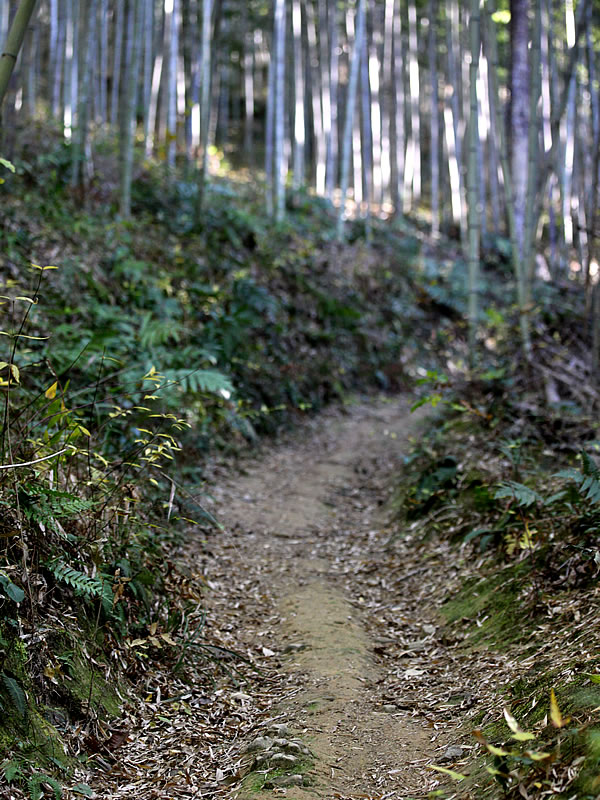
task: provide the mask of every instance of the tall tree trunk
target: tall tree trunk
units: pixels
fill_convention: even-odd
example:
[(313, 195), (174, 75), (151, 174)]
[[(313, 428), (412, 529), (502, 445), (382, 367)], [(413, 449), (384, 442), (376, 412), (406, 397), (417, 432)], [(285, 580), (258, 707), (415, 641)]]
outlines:
[(429, 33), (428, 44), (431, 97), (430, 120), (430, 153), (431, 175), (431, 232), (435, 238), (439, 233), (440, 223), (439, 200), (439, 119), (438, 106), (439, 102), (438, 89), (437, 56), (437, 0), (429, 0)]
[(393, 26), (394, 0), (385, 0), (383, 31), (384, 36), (383, 47), (381, 93), (381, 177), (383, 194), (382, 198), (384, 203), (392, 203), (391, 188), (392, 162), (391, 148), (392, 140), (392, 117), (393, 61)]
[(417, 20), (415, 0), (408, 0), (408, 51), (409, 73), (410, 113), (410, 134), (408, 142), (405, 166), (404, 181), (403, 212), (407, 213), (419, 202), (421, 194), (421, 156), (419, 99), (420, 95), (419, 82)]
[(477, 358), (478, 296), (479, 286), (480, 230), (481, 213), (478, 207), (479, 171), (478, 149), (479, 141), (478, 125), (479, 117), (477, 90), (477, 79), (480, 45), (480, 23), (479, 0), (471, 0), (471, 9), (469, 25), (470, 33), (470, 55), (469, 88), (470, 105), (469, 122), (468, 192), (468, 275), (469, 297), (468, 307), (469, 329), (469, 358), (471, 366), (475, 365)]
[(120, 116), (120, 214), (125, 220), (131, 216), (131, 192), (136, 122), (136, 102), (140, 57), (140, 40), (138, 34), (141, 24), (140, 14), (143, 0), (128, 0), (127, 19), (127, 44), (131, 54), (127, 61), (127, 68), (124, 78), (123, 106)]
[(249, 23), (247, 5), (243, 2), (243, 21), (244, 25), (243, 34), (243, 74), (244, 96), (244, 150), (249, 161), (252, 159), (252, 147), (255, 105), (254, 72), (254, 34), (252, 26)]
[(211, 79), (211, 66), (212, 62), (211, 47), (212, 13), (213, 5), (212, 0), (202, 0), (202, 44), (201, 69), (200, 131), (201, 165), (199, 180), (197, 215), (199, 219), (203, 206), (205, 186), (208, 174), (208, 152), (210, 117)]
[(118, 115), (121, 69), (121, 62), (123, 50), (124, 10), (124, 0), (116, 0), (113, 14), (114, 20), (114, 46), (111, 97), (110, 123), (113, 128), (116, 128), (118, 121)]
[(102, 124), (107, 124), (108, 120), (108, 97), (107, 93), (108, 75), (108, 50), (109, 46), (108, 31), (108, 0), (100, 0), (100, 14), (99, 69), (98, 118)]
[(284, 149), (285, 123), (285, 107), (284, 102), (285, 80), (286, 9), (286, 0), (276, 0), (275, 7), (275, 25), (274, 29), (275, 51), (275, 94), (274, 117), (274, 165), (275, 187), (275, 218), (277, 222), (282, 222), (285, 211), (285, 198), (286, 164)]
[(304, 107), (304, 70), (302, 60), (302, 9), (300, 0), (292, 0), (292, 23), (293, 45), (294, 77), (294, 149), (293, 172), (293, 188), (297, 189), (304, 184), (305, 158), (305, 133), (306, 129)]
[(495, 9), (493, 0), (488, 0), (486, 17), (487, 33), (487, 41), (489, 52), (488, 62), (490, 81), (490, 93), (494, 96), (496, 113), (496, 128), (498, 132), (500, 153), (509, 226), (513, 266), (517, 285), (517, 296), (519, 311), (519, 323), (524, 354), (528, 359), (531, 349), (530, 330), (524, 269), (524, 265), (519, 254), (519, 247), (517, 237), (517, 228), (515, 216), (515, 205), (513, 193), (513, 184), (504, 124), (499, 106), (499, 95), (497, 79), (498, 61), (496, 31), (492, 17)]
[(345, 217), (349, 175), (350, 157), (350, 151), (352, 140), (352, 132), (361, 57), (365, 32), (365, 10), (366, 0), (358, 0), (357, 16), (355, 30), (355, 39), (352, 53), (346, 100), (346, 109), (342, 142), (341, 175), (341, 191), (340, 204), (337, 225), (337, 236), (339, 242), (343, 239), (343, 229)]
[(338, 163), (339, 122), (338, 107), (339, 84), (338, 25), (337, 3), (333, 3), (329, 11), (329, 26), (328, 30), (329, 36), (329, 86), (331, 117), (330, 133), (327, 142), (326, 178), (326, 196), (332, 201), (334, 187), (337, 181)]
[[(320, 30), (320, 34), (324, 36), (324, 47), (318, 50), (314, 10), (312, 0), (305, 0), (305, 9), (307, 25), (308, 56), (307, 60), (310, 66), (310, 90), (311, 94), (315, 165), (315, 186), (317, 194), (323, 196), (325, 192), (327, 142), (324, 129), (326, 114), (328, 119), (327, 125), (331, 125), (331, 114), (329, 92), (325, 87), (329, 80), (328, 75), (327, 52), (326, 44), (327, 40), (327, 31)], [(325, 98), (328, 105), (326, 113), (324, 102)], [(321, 60), (323, 52), (325, 53), (325, 62)]]
[(150, 120), (151, 118), (150, 111), (152, 100), (153, 47), (154, 15), (154, 4), (153, 0), (142, 0), (143, 14), (142, 18), (143, 40), (142, 92), (143, 128), (144, 146), (148, 155), (148, 144), (151, 133)]
[(381, 36), (378, 32), (378, 9), (374, 1), (371, 5), (372, 33), (368, 47), (368, 70), (370, 97), (370, 125), (372, 145), (372, 160), (373, 180), (372, 198), (373, 202), (380, 207), (383, 201), (382, 156), (382, 133), (380, 61), (378, 51), (378, 40)]
[(393, 16), (393, 42), (394, 122), (393, 133), (394, 145), (392, 149), (392, 164), (394, 176), (393, 185), (392, 202), (397, 213), (402, 207), (405, 165), (405, 113), (404, 100), (405, 96), (404, 85), (404, 50), (402, 40), (402, 22), (400, 0), (395, 0)]
[(61, 125), (64, 125), (64, 104), (63, 81), (63, 72), (65, 57), (65, 39), (67, 23), (66, 16), (66, 0), (57, 0), (58, 30), (57, 36), (56, 55), (52, 71), (49, 76), (52, 82), (51, 106), (52, 114), (56, 119), (60, 119)]
[(0, 58), (0, 108), (4, 99), (8, 86), (10, 78), (17, 60), (18, 55), (22, 45), (25, 34), (35, 7), (36, 0), (21, 0), (9, 30), (4, 48)]
[(274, 169), (274, 131), (275, 109), (275, 80), (276, 66), (274, 58), (270, 54), (269, 63), (266, 113), (265, 128), (265, 172), (266, 194), (266, 208), (268, 216), (273, 216), (274, 212), (275, 192)]

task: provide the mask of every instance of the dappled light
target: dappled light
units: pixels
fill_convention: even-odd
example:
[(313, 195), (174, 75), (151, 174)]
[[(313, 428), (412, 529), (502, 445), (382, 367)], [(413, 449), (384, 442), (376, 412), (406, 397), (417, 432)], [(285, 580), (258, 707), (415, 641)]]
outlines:
[(408, 0), (220, 0), (0, 0), (0, 765), (0, 797), (15, 800), (261, 798), (376, 800), (597, 799), (600, 791), (600, 671), (597, 585), (600, 572), (600, 290), (599, 286), (600, 18), (592, 0), (551, 3)]

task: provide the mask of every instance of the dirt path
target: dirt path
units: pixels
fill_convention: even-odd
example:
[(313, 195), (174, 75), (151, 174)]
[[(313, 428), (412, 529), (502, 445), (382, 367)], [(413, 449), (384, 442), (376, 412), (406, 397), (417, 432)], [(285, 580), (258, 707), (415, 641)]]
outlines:
[[(414, 705), (404, 697), (401, 703), (382, 702), (379, 688), (386, 680), (386, 671), (374, 653), (386, 643), (370, 623), (360, 580), (352, 581), (352, 574), (366, 569), (377, 584), (377, 570), (367, 563), (385, 542), (381, 505), (385, 498), (385, 485), (373, 486), (375, 469), (381, 481), (396, 472), (406, 451), (407, 438), (418, 430), (418, 421), (410, 415), (405, 402), (397, 400), (372, 406), (353, 406), (344, 413), (330, 412), (304, 433), (303, 440), (277, 449), (247, 468), (248, 474), (216, 489), (218, 516), (233, 534), (237, 567), (254, 572), (259, 559), (261, 589), (269, 595), (274, 615), (268, 625), (252, 632), (264, 643), (264, 652), (281, 661), (280, 669), (295, 690), (275, 706), (275, 723), (266, 722), (249, 748), (256, 750), (243, 759), (243, 770), (251, 773), (231, 795), (240, 798), (273, 797), (273, 788), (299, 800), (305, 797), (404, 797), (428, 792), (438, 782), (422, 768), (434, 757), (436, 735), (428, 721), (414, 714)], [(423, 607), (415, 638), (422, 639), (435, 630), (427, 610)], [(419, 668), (406, 667), (408, 681), (419, 677)], [(399, 617), (412, 609), (397, 608)]]
[(438, 609), (463, 577), (458, 549), (433, 537), (425, 542), (408, 528), (391, 543), (384, 508), (412, 436), (419, 437), (419, 414), (410, 414), (407, 400), (395, 399), (332, 409), (306, 423), (283, 443), (263, 447), (263, 452), (234, 467), (223, 464), (214, 478), (210, 508), (225, 526), (224, 532), (191, 537), (183, 554), (189, 572), (184, 589), (192, 600), (186, 623), (184, 674), (177, 680), (169, 670), (148, 670), (144, 695), (129, 713), (129, 740), (100, 777), (98, 796), (110, 800), (136, 796), (140, 800), (200, 799), (255, 800), (285, 796), (294, 800), (374, 798), (396, 800), (424, 797), (446, 780), (430, 764), (468, 772), (474, 714), (478, 723), (502, 713), (496, 702), (497, 687), (513, 674), (505, 656), (479, 649), (476, 655), (461, 646), (460, 626), (445, 627)]

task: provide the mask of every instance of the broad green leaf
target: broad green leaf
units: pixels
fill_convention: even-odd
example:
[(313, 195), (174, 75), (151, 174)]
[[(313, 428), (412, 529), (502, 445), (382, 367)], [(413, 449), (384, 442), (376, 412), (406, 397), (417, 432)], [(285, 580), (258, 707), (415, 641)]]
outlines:
[(15, 173), (15, 166), (9, 161), (1, 157), (0, 158), (0, 165), (4, 167), (13, 173)]
[(593, 674), (588, 673), (584, 673), (590, 680), (593, 683), (600, 683), (600, 674), (597, 673)]

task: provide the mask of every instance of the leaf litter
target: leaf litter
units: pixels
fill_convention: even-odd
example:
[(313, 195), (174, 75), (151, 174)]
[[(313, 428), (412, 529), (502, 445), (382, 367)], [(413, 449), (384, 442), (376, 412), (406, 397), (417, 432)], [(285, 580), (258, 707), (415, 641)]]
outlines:
[[(501, 689), (512, 684), (545, 653), (552, 651), (558, 681), (572, 675), (572, 640), (579, 641), (590, 675), (597, 671), (591, 647), (584, 647), (595, 610), (577, 611), (576, 623), (569, 632), (548, 622), (502, 652), (468, 646), (469, 633), (460, 620), (447, 625), (439, 610), (475, 570), (456, 546), (407, 526), (399, 538), (385, 511), (411, 436), (419, 436), (419, 414), (409, 415), (407, 403), (397, 399), (333, 409), (302, 425), (298, 432), (243, 459), (235, 470), (227, 463), (214, 465), (211, 510), (226, 527), (221, 534), (192, 535), (176, 559), (187, 565), (186, 579), (191, 595), (202, 598), (189, 614), (188, 630), (201, 625), (201, 638), (181, 643), (180, 672), (174, 679), (171, 665), (148, 658), (141, 692), (126, 699), (117, 732), (105, 731), (104, 744), (81, 775), (101, 798), (247, 798), (249, 778), (258, 774), (263, 783), (251, 796), (335, 797), (344, 800), (421, 797), (446, 785), (449, 777), (470, 775), (476, 745), (470, 731), (483, 724), (510, 720), (511, 730), (522, 733)], [(312, 752), (303, 785), (276, 785), (269, 763), (261, 770), (247, 753), (249, 744), (265, 736), (280, 724)], [(485, 784), (476, 777), (466, 789), (456, 783), (458, 796), (477, 797)], [(348, 633), (352, 654), (342, 653)]]

